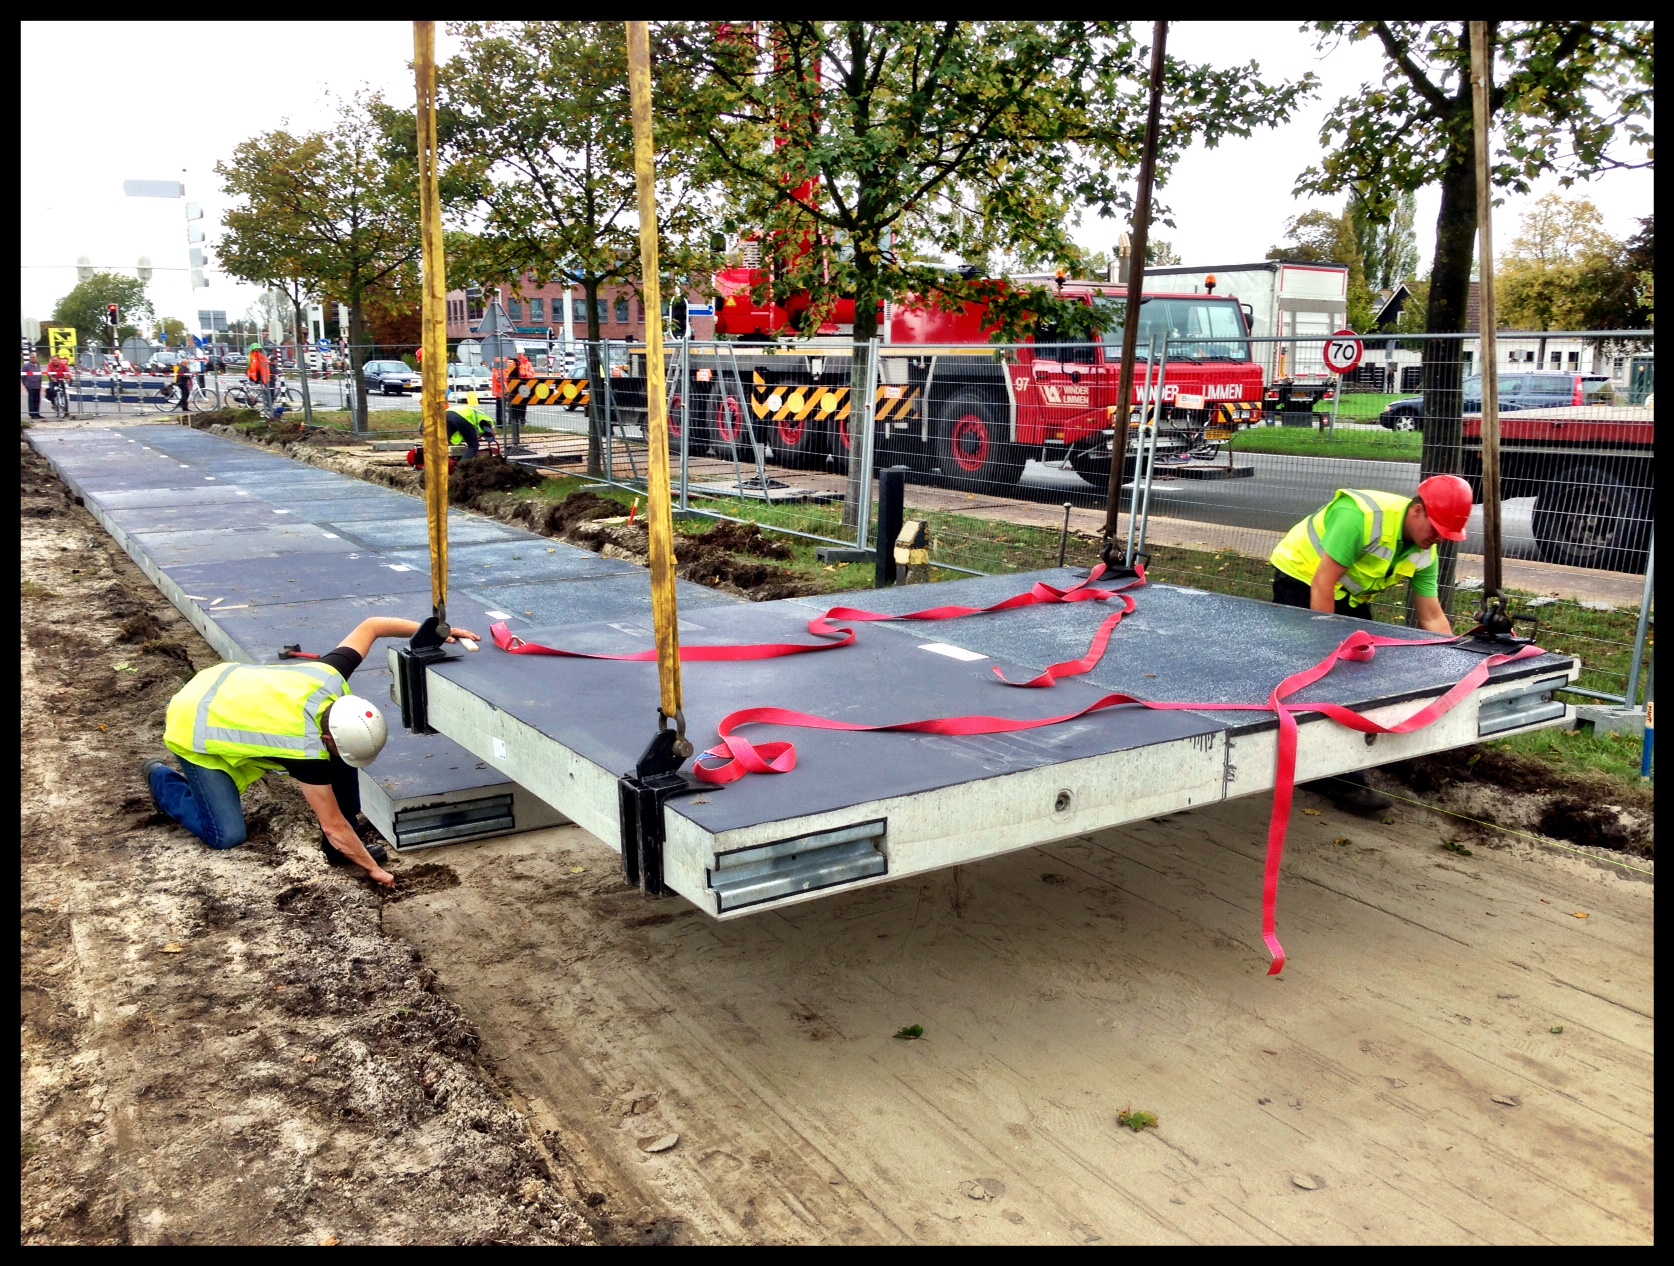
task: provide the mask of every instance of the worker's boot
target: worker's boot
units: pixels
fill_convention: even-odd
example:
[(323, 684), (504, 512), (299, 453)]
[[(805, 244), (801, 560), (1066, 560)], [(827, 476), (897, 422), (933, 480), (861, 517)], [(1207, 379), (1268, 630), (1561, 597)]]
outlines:
[(1340, 808), (1353, 812), (1371, 815), (1386, 812), (1394, 806), (1394, 800), (1370, 786), (1364, 774), (1356, 772), (1305, 784), (1307, 789), (1325, 796)]

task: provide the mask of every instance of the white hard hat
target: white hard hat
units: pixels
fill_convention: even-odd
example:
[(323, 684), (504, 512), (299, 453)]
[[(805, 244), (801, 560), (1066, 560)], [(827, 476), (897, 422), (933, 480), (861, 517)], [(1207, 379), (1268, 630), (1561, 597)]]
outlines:
[(370, 764), (382, 750), (388, 738), (387, 724), (376, 704), (361, 696), (346, 693), (331, 705), (327, 718), (327, 727), (339, 755), (350, 767), (361, 768)]

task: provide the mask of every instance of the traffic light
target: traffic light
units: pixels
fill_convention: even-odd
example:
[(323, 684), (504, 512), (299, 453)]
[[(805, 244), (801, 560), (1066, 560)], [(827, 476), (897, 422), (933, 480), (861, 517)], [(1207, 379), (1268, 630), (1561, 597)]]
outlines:
[(119, 326), (119, 306), (115, 303), (107, 304), (107, 323), (113, 331)]

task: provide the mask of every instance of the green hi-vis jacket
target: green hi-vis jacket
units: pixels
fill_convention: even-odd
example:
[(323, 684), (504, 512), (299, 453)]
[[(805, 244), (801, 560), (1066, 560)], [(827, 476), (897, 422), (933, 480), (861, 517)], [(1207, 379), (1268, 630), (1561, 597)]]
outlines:
[(1326, 506), (1291, 529), (1269, 557), (1276, 569), (1310, 586), (1325, 553), (1324, 537), (1327, 512), (1346, 498), (1360, 509), (1363, 520), (1360, 550), (1337, 584), (1334, 596), (1358, 606), (1371, 601), (1376, 593), (1408, 580), (1436, 560), (1435, 548), (1409, 546), (1402, 555), (1404, 519), (1413, 499), (1375, 490), (1341, 489)]

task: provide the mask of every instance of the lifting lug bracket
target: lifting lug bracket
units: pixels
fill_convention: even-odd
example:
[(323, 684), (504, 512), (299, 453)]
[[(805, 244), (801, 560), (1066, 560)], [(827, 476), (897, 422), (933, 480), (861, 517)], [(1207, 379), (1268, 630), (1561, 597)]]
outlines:
[(679, 769), (693, 749), (683, 736), (683, 723), (680, 729), (659, 728), (632, 771), (618, 779), (621, 856), (625, 878), (650, 898), (672, 895), (663, 883), (663, 851), (666, 838), (664, 806), (668, 800), (703, 790), (704, 786)]
[(428, 723), (428, 695), (425, 671), (431, 665), (459, 657), (446, 651), (446, 639), (451, 632), (441, 616), (432, 615), (424, 621), (407, 646), (399, 648), (396, 653), (397, 687), (401, 703), (403, 727), (412, 733), (425, 734), (435, 733)]

